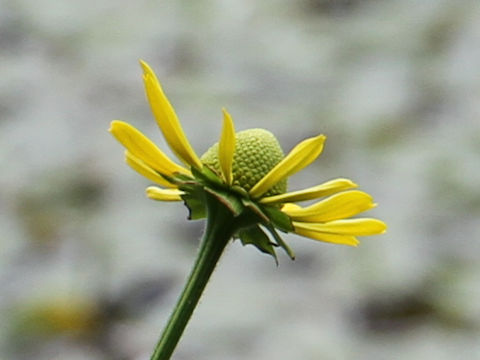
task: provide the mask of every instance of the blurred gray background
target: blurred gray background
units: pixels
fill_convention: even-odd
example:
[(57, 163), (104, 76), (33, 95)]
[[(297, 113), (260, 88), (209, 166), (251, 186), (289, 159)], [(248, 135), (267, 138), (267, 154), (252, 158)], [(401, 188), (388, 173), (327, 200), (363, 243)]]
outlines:
[(286, 236), (298, 257), (293, 263), (282, 253), (278, 269), (270, 258), (236, 242), (228, 248), (173, 358), (180, 360), (261, 359), (480, 359), (480, 246), (479, 239), (480, 191), (480, 4), (479, 0), (376, 1), (372, 0), (160, 1), (54, 1), (0, 0), (0, 8), (0, 351), (0, 359), (147, 359), (174, 304), (194, 258), (203, 223), (186, 221), (187, 211), (180, 203), (160, 203), (145, 199), (144, 188), (150, 184), (123, 164), (123, 148), (106, 132), (112, 119), (129, 121), (167, 150), (145, 100), (138, 59), (143, 58), (155, 69), (195, 149), (201, 154), (219, 138), (223, 105), (231, 112), (238, 130), (262, 126), (276, 134), (285, 152), (306, 137), (321, 133), (328, 135), (325, 151), (313, 165), (290, 180), (290, 189), (298, 189), (338, 177), (352, 178), (380, 204), (371, 214), (389, 223), (388, 234), (364, 239), (358, 248), (331, 245), (295, 236)]

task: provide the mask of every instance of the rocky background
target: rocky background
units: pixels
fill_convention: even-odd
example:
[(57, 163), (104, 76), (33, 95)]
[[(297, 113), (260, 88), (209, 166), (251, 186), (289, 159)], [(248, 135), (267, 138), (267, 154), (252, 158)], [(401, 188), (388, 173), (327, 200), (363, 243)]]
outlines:
[(112, 118), (130, 122), (167, 149), (145, 101), (138, 58), (146, 59), (157, 72), (195, 149), (201, 154), (219, 138), (223, 105), (231, 112), (238, 130), (261, 126), (275, 133), (286, 152), (305, 137), (324, 132), (328, 137), (324, 153), (311, 167), (291, 179), (290, 189), (298, 189), (337, 177), (352, 178), (380, 204), (371, 214), (389, 223), (388, 234), (364, 239), (358, 248), (334, 246), (295, 236), (286, 237), (298, 256), (294, 263), (281, 254), (279, 268), (270, 258), (236, 242), (229, 246), (174, 356), (175, 360), (317, 359), (480, 359), (480, 188), (480, 4), (479, 0), (377, 1), (373, 0), (157, 1), (54, 1), (0, 0), (0, 358), (12, 360), (42, 359), (96, 360), (147, 359), (179, 293), (194, 258), (203, 223), (186, 221), (187, 211), (182, 205), (153, 202), (145, 198), (144, 189), (149, 183), (123, 164), (123, 150), (106, 131)]

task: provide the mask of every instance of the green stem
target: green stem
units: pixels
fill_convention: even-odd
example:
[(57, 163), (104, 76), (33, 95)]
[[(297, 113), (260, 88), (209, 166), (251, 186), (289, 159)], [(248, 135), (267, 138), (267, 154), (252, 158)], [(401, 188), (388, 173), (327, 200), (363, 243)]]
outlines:
[(234, 231), (233, 222), (233, 214), (215, 198), (207, 194), (207, 226), (198, 252), (197, 257), (186, 284), (173, 312), (170, 317), (161, 337), (156, 346), (153, 354), (150, 360), (168, 360), (171, 356), (198, 302), (209, 279), (215, 268), (217, 263)]

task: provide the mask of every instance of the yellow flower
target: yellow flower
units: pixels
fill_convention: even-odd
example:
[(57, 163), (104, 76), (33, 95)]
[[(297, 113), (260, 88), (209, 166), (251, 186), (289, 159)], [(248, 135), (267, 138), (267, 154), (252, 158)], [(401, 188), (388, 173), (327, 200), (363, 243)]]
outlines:
[[(236, 133), (231, 115), (223, 109), (223, 127), (219, 142), (215, 144), (201, 157), (197, 156), (189, 142), (174, 111), (153, 71), (145, 62), (141, 61), (146, 92), (154, 117), (168, 144), (183, 165), (177, 164), (139, 131), (127, 123), (116, 120), (111, 123), (110, 131), (126, 149), (125, 160), (134, 170), (160, 186), (149, 186), (146, 191), (148, 198), (164, 201), (184, 201), (190, 211), (190, 218), (195, 219), (207, 216), (204, 202), (206, 193), (212, 194), (238, 219), (235, 234), (245, 244), (253, 244), (262, 251), (275, 255), (274, 246), (281, 246), (292, 258), (294, 254), (275, 231), (291, 232), (320, 241), (356, 246), (358, 242), (357, 237), (385, 233), (386, 224), (374, 218), (351, 218), (376, 206), (370, 194), (354, 189), (358, 186), (350, 180), (339, 178), (300, 191), (286, 192), (288, 178), (313, 162), (322, 152), (326, 136), (320, 135), (301, 141), (285, 157), (276, 138), (268, 131), (261, 129), (251, 129)], [(295, 203), (318, 199), (316, 203), (303, 207)], [(273, 237), (273, 243), (261, 228), (267, 229)]]

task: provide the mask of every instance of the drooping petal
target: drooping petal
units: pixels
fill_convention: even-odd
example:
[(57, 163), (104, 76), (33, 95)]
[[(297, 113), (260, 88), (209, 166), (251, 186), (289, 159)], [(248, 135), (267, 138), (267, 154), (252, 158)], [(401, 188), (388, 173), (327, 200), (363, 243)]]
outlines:
[(128, 165), (133, 169), (148, 179), (160, 185), (172, 188), (177, 186), (170, 183), (144, 162), (137, 157), (133, 155), (130, 151), (126, 150), (125, 153), (125, 160)]
[(148, 197), (155, 200), (164, 201), (182, 201), (181, 197), (184, 193), (183, 191), (176, 189), (164, 189), (153, 186), (151, 186), (146, 189), (146, 193), (147, 197)]
[(140, 61), (144, 74), (143, 76), (145, 85), (146, 94), (155, 118), (167, 142), (172, 150), (185, 165), (193, 166), (200, 169), (202, 165), (198, 157), (187, 139), (175, 112), (172, 106), (164, 93), (160, 84), (155, 74), (146, 62)]
[(345, 219), (366, 211), (376, 206), (373, 202), (373, 198), (368, 194), (364, 192), (356, 190), (352, 190), (333, 195), (326, 199), (304, 208), (283, 211), (295, 221), (308, 222), (326, 222), (334, 220)]
[(337, 220), (324, 223), (308, 223), (293, 221), (292, 223), (296, 231), (299, 230), (305, 230), (315, 232), (344, 235), (363, 236), (381, 234), (385, 232), (387, 227), (385, 223), (377, 219), (371, 218), (361, 218), (357, 219)]
[(327, 233), (311, 231), (300, 228), (294, 230), (296, 234), (317, 240), (325, 242), (333, 243), (337, 244), (353, 246), (357, 246), (359, 243), (358, 239), (354, 236), (350, 235), (343, 235)]
[(137, 129), (127, 123), (116, 120), (111, 122), (111, 126), (109, 130), (114, 136), (129, 152), (155, 170), (162, 174), (172, 176), (175, 172), (191, 175), (190, 171), (182, 167), (175, 163), (166, 155), (151, 141)]
[(224, 109), (222, 109), (224, 118), (222, 132), (221, 137), (219, 142), (218, 157), (220, 166), (227, 185), (231, 185), (233, 176), (232, 175), (232, 169), (233, 159), (235, 148), (235, 131), (233, 121), (229, 113)]
[(302, 190), (287, 193), (268, 197), (261, 198), (259, 203), (268, 204), (288, 202), (296, 202), (315, 199), (333, 194), (342, 191), (357, 187), (358, 185), (348, 179), (338, 178), (313, 187)]
[(294, 174), (310, 164), (319, 156), (323, 149), (323, 145), (326, 138), (323, 134), (315, 137), (304, 140), (293, 148), (288, 155), (271, 170), (256, 184), (248, 191), (253, 198), (258, 198), (280, 181)]

